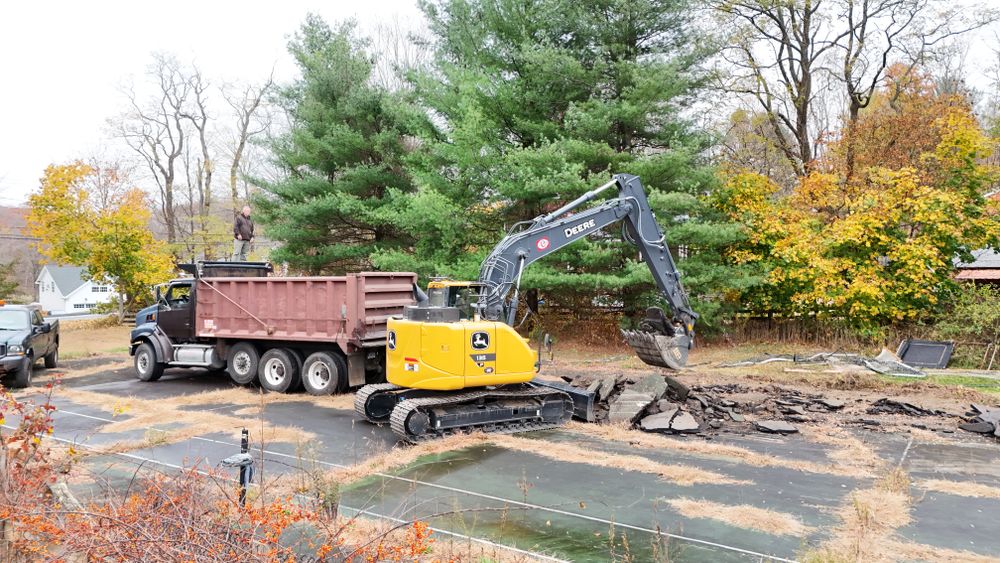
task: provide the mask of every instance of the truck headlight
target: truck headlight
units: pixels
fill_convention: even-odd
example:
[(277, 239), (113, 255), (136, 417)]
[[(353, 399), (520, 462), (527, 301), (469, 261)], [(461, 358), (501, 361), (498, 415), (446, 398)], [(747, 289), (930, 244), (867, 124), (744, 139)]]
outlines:
[(24, 347), (20, 345), (9, 345), (7, 349), (8, 355), (24, 355)]

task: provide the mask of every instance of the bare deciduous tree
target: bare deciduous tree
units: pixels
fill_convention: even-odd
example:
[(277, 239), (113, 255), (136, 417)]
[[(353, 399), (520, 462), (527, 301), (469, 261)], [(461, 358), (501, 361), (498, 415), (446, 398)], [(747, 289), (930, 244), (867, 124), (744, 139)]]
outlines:
[(186, 132), (184, 125), (186, 108), (192, 89), (191, 83), (183, 74), (175, 58), (165, 54), (156, 54), (148, 73), (158, 90), (149, 103), (139, 101), (134, 86), (128, 87), (125, 92), (131, 108), (115, 125), (119, 136), (141, 157), (158, 187), (160, 208), (169, 244), (177, 240), (177, 225), (174, 202), (178, 167), (184, 151)]
[(271, 122), (269, 113), (260, 111), (266, 96), (272, 89), (274, 84), (273, 74), (260, 86), (248, 85), (239, 90), (231, 88), (229, 94), (224, 90), (223, 95), (227, 102), (233, 109), (236, 119), (236, 134), (233, 148), (229, 179), (232, 208), (235, 215), (241, 206), (238, 185), (239, 175), (248, 141), (253, 137), (266, 131), (270, 126)]
[[(731, 32), (730, 47), (724, 50), (724, 59), (735, 69), (725, 86), (728, 91), (750, 96), (767, 118), (782, 151), (800, 175), (808, 171), (825, 132), (817, 123), (826, 110), (820, 106), (825, 94), (832, 92), (847, 104), (840, 112), (846, 112), (848, 135), (861, 110), (867, 107), (891, 64), (903, 63), (910, 72), (943, 49), (948, 40), (996, 19), (995, 12), (980, 9), (956, 8), (946, 0), (715, 0), (713, 6)], [(848, 170), (851, 159), (848, 142)]]

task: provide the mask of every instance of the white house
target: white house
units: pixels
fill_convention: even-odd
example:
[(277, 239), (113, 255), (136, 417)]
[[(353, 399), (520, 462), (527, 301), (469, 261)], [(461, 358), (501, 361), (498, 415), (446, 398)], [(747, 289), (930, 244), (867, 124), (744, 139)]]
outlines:
[(35, 283), (38, 288), (38, 301), (44, 310), (51, 314), (72, 313), (87, 313), (96, 305), (110, 301), (116, 294), (113, 287), (83, 279), (85, 268), (78, 266), (68, 266), (44, 265)]

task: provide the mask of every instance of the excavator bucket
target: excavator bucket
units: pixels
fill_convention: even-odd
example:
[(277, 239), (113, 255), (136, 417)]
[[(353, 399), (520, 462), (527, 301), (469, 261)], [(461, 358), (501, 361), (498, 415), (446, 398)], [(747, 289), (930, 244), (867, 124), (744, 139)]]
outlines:
[(633, 330), (621, 330), (622, 335), (641, 360), (650, 365), (676, 370), (686, 367), (690, 345), (690, 338), (685, 335), (679, 335), (669, 336), (656, 333)]

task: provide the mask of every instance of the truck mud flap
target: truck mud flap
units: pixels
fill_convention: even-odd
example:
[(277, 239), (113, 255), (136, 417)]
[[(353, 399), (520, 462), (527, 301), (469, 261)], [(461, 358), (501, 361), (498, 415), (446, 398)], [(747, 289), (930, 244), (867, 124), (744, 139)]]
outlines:
[(622, 330), (621, 333), (625, 340), (643, 362), (651, 365), (675, 370), (679, 370), (686, 366), (690, 344), (690, 338), (685, 335), (670, 336), (654, 333), (630, 330)]
[(545, 381), (534, 379), (531, 384), (544, 387), (552, 388), (566, 393), (571, 397), (574, 405), (573, 414), (574, 418), (588, 422), (593, 422), (596, 420), (595, 409), (595, 393), (584, 390), (561, 382), (549, 381)]

